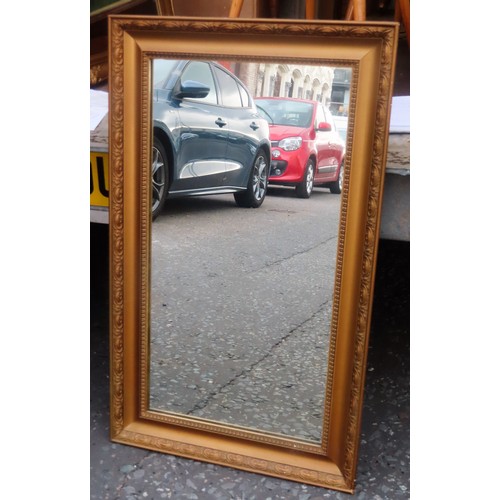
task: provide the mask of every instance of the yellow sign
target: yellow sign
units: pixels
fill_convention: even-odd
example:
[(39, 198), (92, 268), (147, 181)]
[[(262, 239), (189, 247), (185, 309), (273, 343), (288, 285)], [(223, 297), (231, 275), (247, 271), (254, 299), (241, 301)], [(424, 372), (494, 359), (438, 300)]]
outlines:
[(90, 205), (94, 206), (109, 207), (109, 177), (108, 154), (106, 153), (90, 152)]

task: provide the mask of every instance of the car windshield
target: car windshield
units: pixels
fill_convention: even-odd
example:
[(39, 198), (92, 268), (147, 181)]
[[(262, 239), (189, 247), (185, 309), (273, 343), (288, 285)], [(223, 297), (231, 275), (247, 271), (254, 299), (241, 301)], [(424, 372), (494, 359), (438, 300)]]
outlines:
[(178, 61), (174, 60), (156, 59), (153, 62), (153, 84), (154, 88), (159, 88), (163, 87), (162, 83), (164, 82), (166, 78), (170, 75), (172, 71), (177, 65)]
[(293, 100), (265, 99), (257, 99), (256, 104), (262, 117), (269, 121), (274, 125), (282, 125), (306, 128), (310, 126), (312, 120), (313, 108), (313, 104), (305, 102)]

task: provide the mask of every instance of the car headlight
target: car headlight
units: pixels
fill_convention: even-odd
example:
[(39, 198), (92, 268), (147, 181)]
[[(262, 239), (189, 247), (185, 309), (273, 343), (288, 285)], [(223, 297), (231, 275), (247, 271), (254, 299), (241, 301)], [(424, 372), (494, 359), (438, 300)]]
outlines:
[(292, 151), (296, 150), (300, 148), (302, 144), (302, 138), (300, 137), (290, 137), (281, 140), (278, 145), (281, 148), (286, 151)]

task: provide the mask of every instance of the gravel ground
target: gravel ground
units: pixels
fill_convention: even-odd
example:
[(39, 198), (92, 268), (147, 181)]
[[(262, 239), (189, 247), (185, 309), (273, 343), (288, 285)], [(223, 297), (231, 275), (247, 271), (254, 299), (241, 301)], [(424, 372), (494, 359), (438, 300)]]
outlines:
[[(90, 486), (91, 498), (96, 500), (143, 499), (225, 499), (258, 500), (289, 499), (312, 500), (322, 498), (349, 498), (349, 495), (316, 487), (255, 474), (112, 443), (109, 439), (109, 366), (107, 294), (107, 226), (91, 226), (92, 249), (91, 302), (91, 343)], [(363, 416), (355, 498), (364, 499), (405, 499), (410, 497), (409, 429), (410, 405), (409, 380), (409, 243), (382, 241), (379, 252)]]

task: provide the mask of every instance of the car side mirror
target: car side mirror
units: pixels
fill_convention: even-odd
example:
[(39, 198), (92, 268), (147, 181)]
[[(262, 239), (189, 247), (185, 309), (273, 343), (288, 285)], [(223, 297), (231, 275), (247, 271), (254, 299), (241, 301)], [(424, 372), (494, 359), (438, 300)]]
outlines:
[(318, 125), (317, 130), (320, 131), (331, 131), (332, 129), (332, 127), (330, 123), (326, 122), (320, 122)]
[(203, 98), (207, 96), (210, 91), (209, 87), (199, 82), (191, 80), (187, 80), (180, 85), (180, 89), (174, 90), (174, 97), (179, 99), (186, 98)]

